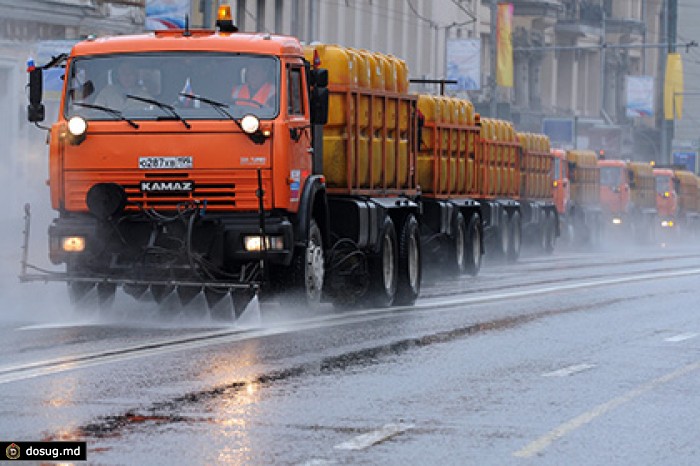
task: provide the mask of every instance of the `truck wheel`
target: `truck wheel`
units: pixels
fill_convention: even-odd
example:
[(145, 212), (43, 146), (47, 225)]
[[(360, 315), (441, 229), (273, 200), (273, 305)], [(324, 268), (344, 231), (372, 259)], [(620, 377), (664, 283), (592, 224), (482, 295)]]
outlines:
[(508, 262), (516, 262), (519, 257), (521, 250), (521, 243), (522, 235), (520, 214), (516, 210), (509, 219), (509, 238), (506, 258)]
[(466, 252), (468, 247), (467, 236), (467, 227), (463, 215), (458, 212), (454, 219), (452, 229), (454, 237), (448, 249), (448, 263), (452, 265), (456, 273), (461, 274), (466, 273), (467, 264), (466, 263)]
[(506, 257), (509, 247), (509, 242), (510, 238), (509, 227), (508, 215), (505, 209), (502, 209), (500, 214), (499, 221), (497, 244), (497, 253), (499, 257)]
[(467, 236), (466, 261), (466, 273), (472, 276), (476, 276), (479, 272), (481, 266), (482, 258), (481, 232), (480, 225), (480, 218), (477, 214), (473, 214), (470, 219), (467, 229)]
[(320, 303), (325, 273), (325, 261), (322, 237), (321, 232), (315, 220), (311, 219), (308, 233), (307, 244), (304, 250), (295, 259), (295, 263), (293, 272), (296, 278), (296, 283), (293, 292), (294, 300), (301, 304), (312, 307), (316, 307)]
[(413, 215), (408, 215), (404, 223), (401, 234), (399, 238), (399, 260), (398, 281), (395, 304), (402, 305), (412, 305), (416, 300), (420, 292), (422, 273), (422, 263), (419, 225), (416, 219)]
[(396, 294), (398, 282), (398, 270), (399, 264), (395, 228), (391, 218), (386, 217), (382, 230), (380, 238), (380, 246), (378, 255), (372, 258), (369, 263), (370, 285), (368, 292), (368, 300), (369, 304), (379, 307), (387, 307), (393, 304)]

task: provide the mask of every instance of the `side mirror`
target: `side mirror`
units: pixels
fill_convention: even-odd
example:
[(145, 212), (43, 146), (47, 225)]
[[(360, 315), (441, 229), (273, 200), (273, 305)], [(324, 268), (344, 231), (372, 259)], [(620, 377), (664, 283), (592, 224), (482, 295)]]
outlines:
[(328, 84), (328, 69), (318, 68), (320, 69), (312, 70), (311, 74), (312, 82), (315, 87), (327, 88)]
[(325, 125), (328, 120), (329, 94), (327, 87), (314, 87), (311, 92), (311, 124), (318, 125)]
[(42, 103), (43, 91), (43, 74), (42, 69), (37, 68), (29, 72), (29, 95), (28, 118), (28, 122), (40, 122), (45, 120), (45, 108)]

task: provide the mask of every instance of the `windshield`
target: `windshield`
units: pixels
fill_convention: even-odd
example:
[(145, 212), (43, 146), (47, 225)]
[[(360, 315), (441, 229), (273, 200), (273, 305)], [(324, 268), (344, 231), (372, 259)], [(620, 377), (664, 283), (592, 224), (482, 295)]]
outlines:
[(600, 181), (601, 185), (612, 187), (615, 187), (619, 185), (621, 180), (621, 167), (600, 167)]
[(670, 182), (670, 178), (667, 176), (656, 176), (656, 189), (657, 193), (662, 194), (666, 192), (669, 192), (671, 187)]
[(280, 81), (279, 62), (275, 57), (216, 53), (159, 52), (143, 54), (121, 54), (75, 58), (72, 62), (68, 74), (70, 84), (65, 101), (64, 116), (68, 118), (78, 115), (89, 120), (117, 120), (120, 114), (125, 118), (137, 120), (154, 120), (172, 117), (162, 107), (133, 98), (128, 95), (156, 101), (161, 104), (174, 107), (177, 113), (186, 119), (228, 119), (223, 113), (204, 101), (187, 97), (180, 94), (191, 94), (223, 104), (223, 108), (236, 118), (252, 113), (262, 119), (274, 118), (278, 114), (279, 88)]
[(561, 161), (560, 159), (555, 157), (553, 160), (553, 164), (552, 171), (553, 169), (552, 178), (555, 180), (560, 180), (561, 178), (560, 167), (561, 169)]

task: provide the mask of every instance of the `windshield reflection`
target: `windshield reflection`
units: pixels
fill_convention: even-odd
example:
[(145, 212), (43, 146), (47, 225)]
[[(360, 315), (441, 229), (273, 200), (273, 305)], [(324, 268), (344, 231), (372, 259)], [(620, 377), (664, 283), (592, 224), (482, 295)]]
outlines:
[[(64, 114), (66, 118), (78, 115), (89, 120), (116, 120), (118, 113), (129, 119), (148, 120), (164, 119), (162, 105), (174, 107), (177, 113), (187, 120), (208, 119), (228, 119), (222, 112), (198, 100), (181, 94), (191, 94), (225, 104), (225, 109), (236, 119), (248, 114), (253, 114), (262, 119), (274, 118), (279, 113), (279, 62), (275, 57), (208, 53), (159, 53), (143, 54), (120, 54), (76, 58), (71, 64), (69, 72), (69, 87), (65, 102)], [(154, 105), (146, 100), (156, 101), (162, 106)], [(127, 98), (128, 94), (142, 99)]]

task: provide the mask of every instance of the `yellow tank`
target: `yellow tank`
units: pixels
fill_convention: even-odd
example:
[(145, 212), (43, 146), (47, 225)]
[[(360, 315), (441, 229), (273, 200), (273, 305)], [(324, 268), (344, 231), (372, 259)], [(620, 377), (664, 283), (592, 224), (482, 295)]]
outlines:
[(359, 50), (350, 48), (348, 49), (349, 53), (354, 53), (356, 56), (358, 66), (357, 70), (358, 86), (365, 89), (371, 88), (371, 74), (369, 58), (369, 52), (365, 50)]
[(307, 60), (312, 62), (314, 50), (318, 51), (318, 54), (322, 64), (321, 66), (328, 70), (329, 78), (329, 84), (357, 86), (358, 78), (354, 61), (349, 58), (347, 49), (338, 45), (322, 44), (316, 44), (304, 47), (304, 53)]
[(440, 107), (434, 97), (429, 95), (419, 95), (418, 100), (418, 108), (424, 117), (424, 122), (425, 126), (422, 132), (422, 137), (421, 150), (426, 149), (432, 150), (435, 146), (436, 142), (432, 128), (428, 127), (429, 125), (433, 125), (440, 119)]
[(397, 77), (397, 91), (400, 93), (408, 93), (409, 87), (409, 74), (408, 67), (405, 61), (401, 59), (395, 57), (396, 61)]
[(381, 90), (385, 89), (385, 77), (383, 69), (384, 68), (383, 59), (381, 55), (377, 53), (372, 53), (375, 62), (374, 65), (374, 69), (372, 72), (372, 85), (373, 89), (377, 90)]
[(380, 52), (379, 56), (385, 78), (385, 85), (384, 89), (390, 92), (396, 92), (397, 88), (397, 73), (394, 62), (391, 56), (382, 54)]
[[(347, 102), (343, 93), (331, 92), (329, 98), (329, 115), (328, 122), (324, 131), (324, 171), (328, 185), (332, 187), (345, 187), (354, 180), (354, 173), (348, 180), (347, 171), (348, 163), (354, 167), (355, 161), (355, 144), (345, 129), (346, 124), (355, 125), (355, 100), (350, 101), (350, 108), (347, 110)], [(329, 87), (338, 86), (356, 87), (357, 83), (357, 70), (352, 59), (345, 48), (336, 45), (319, 44), (305, 47), (305, 56), (309, 62), (313, 60), (314, 49), (318, 52), (323, 67), (329, 70)], [(346, 121), (349, 113), (351, 121)]]

